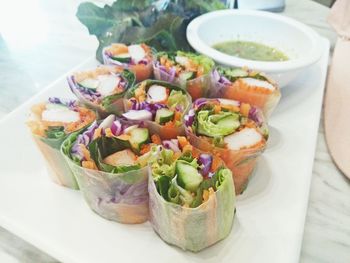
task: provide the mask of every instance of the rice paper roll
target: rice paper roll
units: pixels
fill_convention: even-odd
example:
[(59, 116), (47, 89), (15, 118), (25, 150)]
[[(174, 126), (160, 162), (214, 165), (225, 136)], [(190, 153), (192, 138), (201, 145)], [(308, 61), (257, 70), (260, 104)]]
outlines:
[(148, 129), (136, 124), (131, 124), (117, 118), (112, 114), (99, 123), (94, 123), (83, 132), (72, 134), (63, 144), (61, 149), (62, 153), (77, 179), (80, 188), (88, 205), (92, 210), (104, 218), (122, 223), (133, 224), (145, 222), (148, 218), (147, 161), (151, 153), (150, 135)]
[[(190, 144), (179, 144), (180, 151), (175, 151), (166, 144), (163, 144), (156, 160), (154, 160), (150, 166), (149, 186), (150, 210), (150, 221), (153, 228), (165, 242), (179, 247), (185, 250), (196, 252), (206, 248), (227, 237), (231, 230), (235, 212), (235, 203), (234, 186), (231, 171), (223, 166), (223, 161), (209, 153), (203, 153), (194, 148)], [(187, 140), (180, 137), (182, 142)]]
[(96, 118), (95, 112), (80, 105), (77, 101), (71, 100), (64, 100), (57, 98), (49, 98), (48, 101), (34, 105), (31, 109), (30, 117), (27, 124), (31, 131), (33, 139), (45, 160), (48, 172), (52, 180), (58, 184), (64, 186), (74, 189), (78, 189), (78, 185), (72, 173), (60, 152), (60, 148), (63, 141), (71, 134), (84, 128), (92, 123)]
[(127, 46), (127, 45), (120, 43), (114, 43), (109, 46), (105, 47), (102, 52), (104, 64), (108, 65), (112, 65), (124, 68), (129, 70), (135, 74), (137, 82), (151, 78), (153, 71), (152, 62), (153, 64), (153, 52), (151, 48), (145, 44), (135, 44)]
[(158, 134), (161, 139), (168, 139), (175, 138), (180, 135), (184, 135), (185, 133), (183, 122), (183, 116), (189, 109), (191, 105), (191, 98), (187, 92), (177, 86), (162, 81), (146, 80), (138, 84), (128, 91), (125, 97), (124, 103), (126, 112), (122, 116), (126, 119), (132, 121), (142, 121), (150, 130), (151, 134)]
[(192, 145), (204, 151), (211, 152), (217, 154), (222, 158), (226, 165), (232, 172), (235, 185), (236, 194), (241, 194), (247, 186), (249, 178), (255, 167), (258, 158), (265, 149), (268, 137), (268, 129), (262, 113), (259, 109), (248, 104), (237, 101), (224, 99), (206, 99), (202, 98), (195, 101), (190, 111), (185, 117), (186, 133)]
[(279, 102), (281, 95), (280, 90), (276, 82), (271, 79), (263, 73), (257, 71), (249, 70), (246, 68), (234, 68), (218, 67), (212, 72), (211, 77), (212, 86), (211, 88), (210, 97), (224, 98), (228, 99), (237, 100), (242, 102), (251, 104), (251, 105), (262, 109), (266, 117), (269, 117)]
[(100, 66), (94, 70), (79, 72), (75, 73), (67, 78), (70, 89), (82, 103), (98, 112), (100, 116), (105, 117), (110, 114), (114, 114), (118, 115), (122, 114), (124, 109), (123, 102), (123, 98), (127, 90), (132, 87), (135, 81), (135, 75), (128, 70), (125, 70), (119, 67), (111, 66)]
[(205, 56), (194, 53), (179, 51), (175, 52), (161, 52), (157, 53), (157, 58), (153, 65), (154, 75), (155, 79), (170, 82), (180, 86), (190, 94), (193, 100), (202, 97), (207, 97), (210, 90), (211, 83), (210, 82), (211, 78), (210, 74), (214, 66), (214, 61)]

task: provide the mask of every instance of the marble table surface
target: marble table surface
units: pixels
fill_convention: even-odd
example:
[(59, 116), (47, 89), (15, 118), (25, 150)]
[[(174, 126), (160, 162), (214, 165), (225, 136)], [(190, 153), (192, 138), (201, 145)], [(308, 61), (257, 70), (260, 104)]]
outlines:
[[(0, 96), (0, 118), (10, 112), (33, 95), (38, 92), (51, 82), (88, 57), (95, 51), (97, 44), (96, 39), (88, 35), (87, 29), (75, 18), (75, 12), (80, 0), (28, 0), (26, 1), (8, 1), (2, 4), (0, 11), (0, 77), (1, 81)], [(324, 138), (323, 119), (321, 118), (311, 187), (309, 203), (300, 258), (300, 262), (350, 262), (350, 182), (334, 165), (328, 151)], [(308, 0), (288, 0), (284, 14), (307, 24), (315, 29), (323, 36), (329, 39), (333, 47), (337, 37), (326, 21), (330, 9)], [(56, 262), (58, 261), (23, 240), (0, 227), (0, 262)]]

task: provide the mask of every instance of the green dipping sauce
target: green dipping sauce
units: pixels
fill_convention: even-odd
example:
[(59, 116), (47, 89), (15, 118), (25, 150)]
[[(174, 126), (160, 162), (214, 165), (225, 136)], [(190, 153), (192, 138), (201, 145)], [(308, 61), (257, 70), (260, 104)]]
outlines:
[(279, 50), (275, 48), (270, 47), (266, 45), (254, 42), (246, 41), (226, 41), (228, 42), (223, 42), (213, 45), (213, 48), (221, 52), (225, 53), (229, 55), (236, 56), (245, 59), (260, 61), (285, 61), (290, 59), (283, 53)]

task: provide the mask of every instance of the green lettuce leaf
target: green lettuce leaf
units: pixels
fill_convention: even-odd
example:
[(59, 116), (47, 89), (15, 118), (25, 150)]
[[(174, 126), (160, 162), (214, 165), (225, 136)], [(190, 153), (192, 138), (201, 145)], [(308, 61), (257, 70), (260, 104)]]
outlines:
[[(230, 134), (234, 132), (240, 125), (239, 119), (239, 115), (231, 112), (222, 112), (215, 114), (210, 115), (211, 112), (207, 110), (202, 110), (197, 113), (197, 132), (200, 134), (205, 135), (210, 137), (225, 136)], [(225, 123), (224, 120), (228, 120)]]
[(219, 0), (204, 0), (200, 1), (192, 0), (171, 0), (167, 1), (147, 0), (117, 0), (111, 6), (107, 5), (100, 7), (90, 2), (81, 3), (76, 14), (81, 23), (85, 25), (88, 29), (90, 34), (96, 36), (99, 42), (99, 46), (96, 53), (98, 61), (102, 62), (101, 50), (112, 43), (121, 42), (127, 44), (143, 42), (160, 50), (172, 51), (179, 50), (191, 51), (192, 49), (186, 38), (186, 28), (189, 22), (194, 18), (204, 13), (225, 8), (224, 4)]

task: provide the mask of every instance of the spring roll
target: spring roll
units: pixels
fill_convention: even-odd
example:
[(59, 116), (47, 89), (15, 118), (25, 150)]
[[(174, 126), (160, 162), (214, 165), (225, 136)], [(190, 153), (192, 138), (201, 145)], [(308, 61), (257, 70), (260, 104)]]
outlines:
[(128, 69), (133, 72), (136, 76), (137, 82), (148, 79), (152, 76), (153, 72), (152, 61), (153, 63), (153, 53), (151, 48), (145, 44), (136, 44), (127, 46), (127, 45), (120, 43), (116, 43), (104, 48), (102, 52), (104, 64), (109, 65), (113, 65), (121, 67)]
[(171, 139), (184, 134), (183, 116), (189, 109), (191, 105), (191, 97), (182, 89), (169, 83), (161, 81), (147, 80), (138, 84), (128, 91), (125, 97), (125, 108), (126, 112), (122, 115), (125, 119), (135, 121), (143, 121), (150, 130), (152, 134), (158, 134), (163, 139)]
[(232, 69), (232, 68), (219, 67), (212, 72), (211, 77), (212, 86), (211, 88), (210, 97), (231, 99), (240, 101), (262, 109), (266, 117), (269, 117), (279, 102), (281, 95), (280, 90), (277, 84), (263, 73), (246, 69), (246, 68), (239, 69), (239, 68)]
[(180, 51), (174, 53), (158, 52), (157, 59), (154, 63), (153, 67), (154, 71), (154, 75), (156, 79), (173, 83), (185, 89), (191, 96), (193, 100), (202, 97), (207, 97), (210, 86), (210, 73), (214, 66), (213, 60), (203, 55)]
[(218, 154), (224, 161), (226, 165), (232, 172), (236, 190), (236, 194), (241, 194), (248, 184), (248, 180), (253, 171), (258, 158), (265, 148), (268, 137), (268, 129), (263, 117), (262, 112), (249, 104), (227, 99), (206, 99), (202, 98), (195, 101), (189, 112), (185, 117), (186, 134), (193, 145), (201, 150)]
[(83, 132), (72, 134), (62, 145), (61, 150), (63, 155), (76, 176), (79, 186), (84, 195), (86, 201), (92, 210), (104, 218), (122, 223), (133, 224), (145, 222), (148, 218), (147, 161), (151, 153), (150, 135), (148, 129), (138, 124), (132, 124), (119, 119), (112, 115), (110, 115), (100, 123), (95, 122)]
[(132, 87), (135, 81), (135, 77), (133, 73), (128, 70), (123, 70), (122, 68), (113, 66), (100, 66), (94, 70), (79, 72), (72, 75), (67, 78), (70, 89), (82, 103), (98, 112), (100, 116), (105, 117), (110, 114), (120, 115), (124, 111), (123, 101), (123, 97), (128, 89)]
[(78, 185), (72, 173), (66, 163), (60, 152), (61, 143), (68, 137), (68, 135), (80, 130), (92, 123), (96, 118), (95, 112), (84, 107), (80, 106), (78, 102), (73, 100), (67, 101), (57, 98), (49, 98), (47, 102), (34, 105), (31, 109), (31, 113), (27, 124), (31, 131), (34, 140), (38, 148), (41, 152), (46, 162), (47, 166), (48, 172), (53, 181), (60, 185), (74, 189), (78, 189)]
[(164, 141), (157, 158), (151, 162), (150, 167), (149, 186), (150, 208), (150, 221), (154, 229), (165, 242), (179, 247), (185, 250), (196, 252), (212, 245), (228, 236), (231, 230), (235, 212), (235, 203), (234, 186), (231, 171), (224, 166), (221, 159), (209, 153), (203, 153), (191, 146), (184, 137), (179, 137), (179, 140)]

